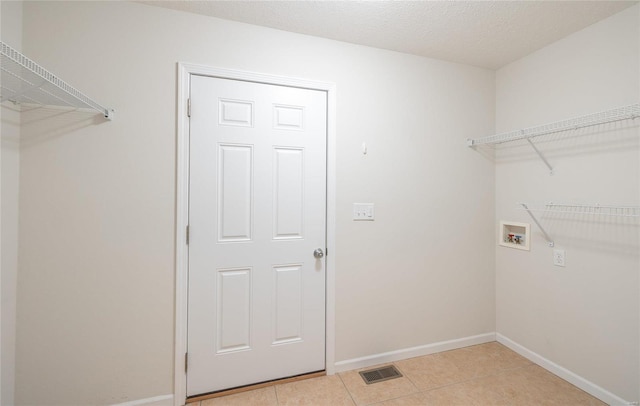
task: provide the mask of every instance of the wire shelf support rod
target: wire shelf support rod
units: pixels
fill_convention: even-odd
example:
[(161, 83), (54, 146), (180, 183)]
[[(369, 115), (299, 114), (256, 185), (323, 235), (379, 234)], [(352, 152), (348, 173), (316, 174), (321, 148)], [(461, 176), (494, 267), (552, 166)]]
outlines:
[(549, 248), (550, 247), (554, 247), (555, 244), (554, 241), (546, 231), (544, 228), (537, 219), (530, 208), (524, 203), (520, 203), (523, 209), (527, 211), (527, 212), (534, 222), (542, 232), (544, 236), (548, 243)]

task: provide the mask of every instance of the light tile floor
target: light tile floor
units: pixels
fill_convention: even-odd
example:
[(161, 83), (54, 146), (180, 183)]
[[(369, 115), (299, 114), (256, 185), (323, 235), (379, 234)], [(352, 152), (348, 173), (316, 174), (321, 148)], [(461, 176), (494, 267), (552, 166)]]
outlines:
[(276, 406), (303, 405), (334, 406), (374, 405), (387, 406), (450, 405), (556, 405), (560, 406), (581, 405), (595, 406), (606, 404), (520, 356), (497, 342), (484, 344), (400, 361), (393, 364), (402, 372), (403, 377), (373, 384), (366, 385), (356, 370), (343, 372), (332, 376), (327, 376), (269, 387), (248, 392), (203, 401), (192, 406)]

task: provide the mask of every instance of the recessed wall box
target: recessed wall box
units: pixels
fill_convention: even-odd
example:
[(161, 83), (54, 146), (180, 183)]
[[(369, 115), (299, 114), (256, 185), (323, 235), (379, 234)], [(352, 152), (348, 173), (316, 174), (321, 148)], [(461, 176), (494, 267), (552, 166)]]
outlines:
[(530, 224), (526, 223), (513, 222), (509, 221), (500, 221), (499, 245), (507, 247), (530, 251)]

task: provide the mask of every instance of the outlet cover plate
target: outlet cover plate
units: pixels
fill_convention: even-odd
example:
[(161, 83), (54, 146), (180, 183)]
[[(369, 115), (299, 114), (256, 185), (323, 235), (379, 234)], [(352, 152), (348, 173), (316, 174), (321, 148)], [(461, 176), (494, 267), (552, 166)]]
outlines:
[(565, 250), (558, 249), (554, 249), (553, 252), (553, 264), (556, 266), (565, 267)]

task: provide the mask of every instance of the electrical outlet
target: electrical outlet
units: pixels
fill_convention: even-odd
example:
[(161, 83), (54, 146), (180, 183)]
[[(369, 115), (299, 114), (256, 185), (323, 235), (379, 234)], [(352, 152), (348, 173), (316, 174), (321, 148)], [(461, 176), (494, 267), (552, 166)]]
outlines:
[(555, 249), (553, 251), (553, 264), (556, 266), (565, 267), (565, 250)]

